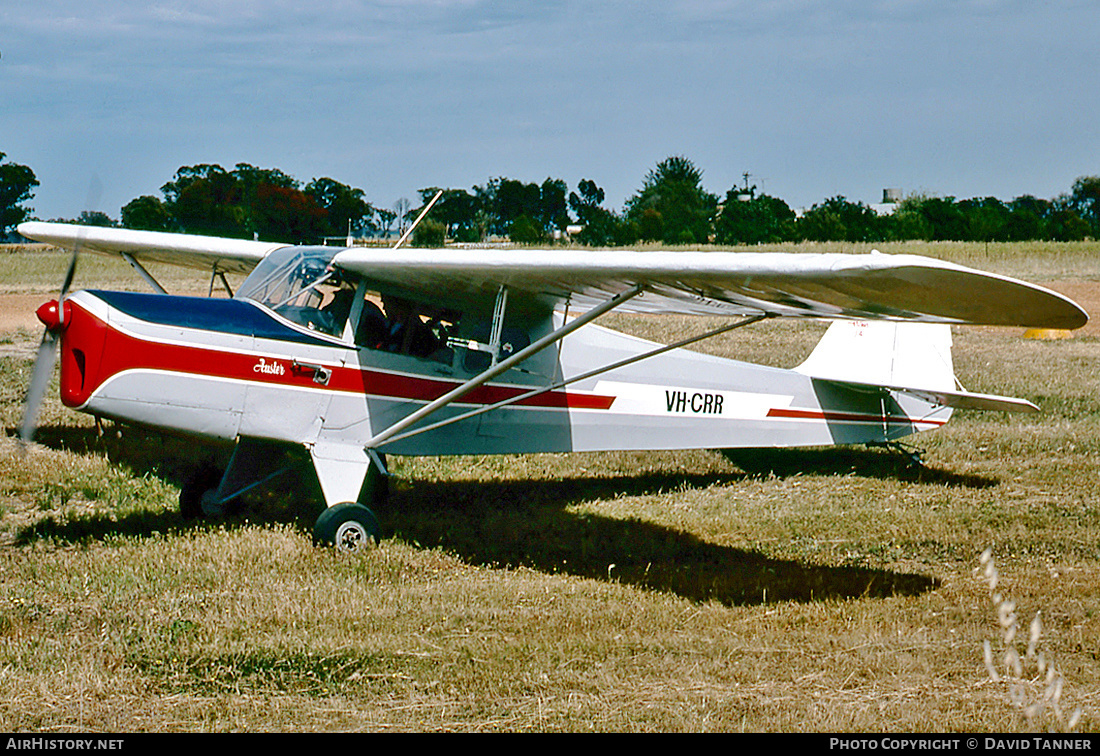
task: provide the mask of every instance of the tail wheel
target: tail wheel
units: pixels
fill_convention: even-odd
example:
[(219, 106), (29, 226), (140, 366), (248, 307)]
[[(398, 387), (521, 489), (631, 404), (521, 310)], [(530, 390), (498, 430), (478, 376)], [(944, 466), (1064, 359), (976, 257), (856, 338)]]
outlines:
[(338, 552), (357, 553), (370, 549), (380, 541), (380, 527), (377, 519), (372, 511), (359, 503), (341, 503), (328, 508), (318, 518), (315, 524), (313, 533), (315, 542), (322, 545), (333, 546)]

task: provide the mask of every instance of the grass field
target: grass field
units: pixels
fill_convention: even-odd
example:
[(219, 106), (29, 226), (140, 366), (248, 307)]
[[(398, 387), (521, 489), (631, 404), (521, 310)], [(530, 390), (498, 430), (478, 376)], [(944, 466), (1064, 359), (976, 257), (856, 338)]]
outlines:
[[(0, 451), (0, 731), (742, 731), (997, 732), (1100, 727), (1100, 335), (1094, 323), (1068, 340), (1034, 340), (1013, 329), (955, 329), (956, 370), (967, 389), (1025, 397), (1044, 408), (1041, 415), (959, 413), (944, 429), (912, 438), (924, 451), (924, 468), (912, 469), (896, 454), (861, 448), (778, 453), (734, 461), (718, 451), (397, 459), (382, 545), (362, 557), (346, 557), (312, 546), (309, 532), (320, 503), (309, 480), (260, 495), (233, 519), (186, 524), (175, 509), (179, 483), (204, 455), (190, 443), (113, 425), (100, 436), (90, 419), (62, 408), (54, 391), (42, 411), (39, 443), (23, 452), (13, 437), (39, 331), (30, 319), (0, 315), (0, 412), (7, 431)], [(882, 245), (882, 251), (929, 254), (1051, 285), (1100, 306), (1100, 244), (984, 245)], [(738, 331), (707, 344), (714, 353), (789, 367), (811, 350), (822, 326), (778, 322)], [(65, 255), (35, 247), (0, 254), (0, 291), (10, 303), (51, 293), (63, 275)], [(707, 325), (688, 318), (614, 316), (610, 324), (661, 341)], [(143, 287), (126, 266), (85, 256), (77, 285)], [(164, 270), (169, 290), (205, 292), (203, 276)]]

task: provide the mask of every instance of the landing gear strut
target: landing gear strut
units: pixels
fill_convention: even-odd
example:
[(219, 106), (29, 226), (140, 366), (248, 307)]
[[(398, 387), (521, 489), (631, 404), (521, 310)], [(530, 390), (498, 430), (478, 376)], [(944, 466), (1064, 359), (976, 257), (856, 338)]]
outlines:
[(364, 479), (357, 502), (346, 502), (330, 506), (317, 519), (313, 530), (314, 542), (319, 545), (332, 546), (339, 552), (360, 553), (377, 545), (381, 539), (381, 529), (376, 514), (364, 504), (382, 504), (388, 496), (388, 478), (385, 469), (385, 455), (375, 454)]
[(883, 442), (869, 442), (865, 445), (871, 448), (883, 448), (899, 455), (903, 460), (906, 466), (912, 470), (921, 470), (924, 466), (923, 461), (923, 457), (925, 450), (895, 441), (885, 441)]

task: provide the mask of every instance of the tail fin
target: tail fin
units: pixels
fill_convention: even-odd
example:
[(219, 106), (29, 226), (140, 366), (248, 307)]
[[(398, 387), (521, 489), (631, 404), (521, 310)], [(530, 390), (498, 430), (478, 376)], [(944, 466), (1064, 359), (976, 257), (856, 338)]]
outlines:
[(952, 339), (949, 325), (882, 321), (834, 321), (807, 360), (794, 370), (816, 378), (882, 386), (951, 391), (957, 388), (951, 356)]
[(930, 403), (954, 408), (1034, 412), (1039, 409), (1027, 400), (968, 392), (959, 385), (954, 374), (951, 352), (952, 341), (950, 325), (884, 321), (836, 321), (829, 328), (809, 357), (794, 370), (814, 378), (870, 387), (878, 387), (915, 396)]

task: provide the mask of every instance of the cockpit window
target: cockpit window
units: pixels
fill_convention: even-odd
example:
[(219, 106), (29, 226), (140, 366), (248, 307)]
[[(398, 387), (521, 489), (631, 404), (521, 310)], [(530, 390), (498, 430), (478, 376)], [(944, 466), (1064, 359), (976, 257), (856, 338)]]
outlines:
[(330, 267), (331, 258), (339, 249), (322, 247), (295, 247), (279, 249), (260, 262), (239, 288), (234, 298), (251, 300), (306, 328), (339, 337), (342, 332), (349, 313), (353, 292), (350, 286), (342, 283), (337, 272)]

